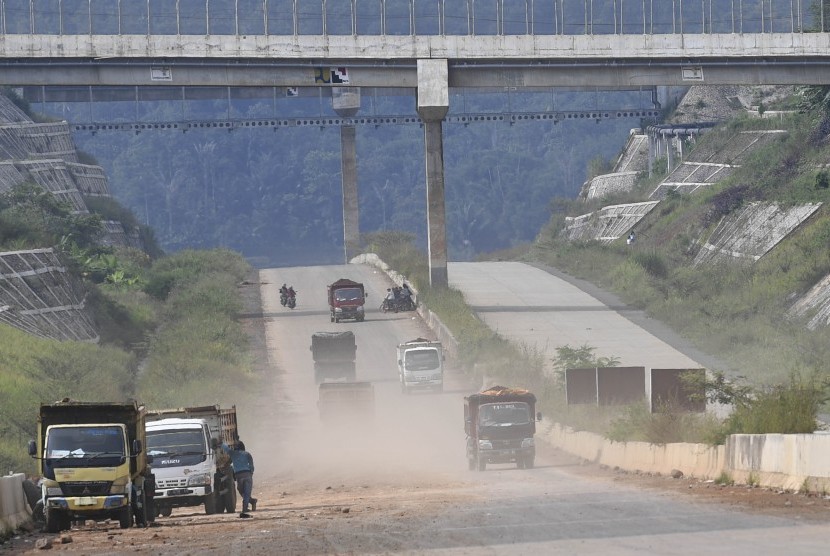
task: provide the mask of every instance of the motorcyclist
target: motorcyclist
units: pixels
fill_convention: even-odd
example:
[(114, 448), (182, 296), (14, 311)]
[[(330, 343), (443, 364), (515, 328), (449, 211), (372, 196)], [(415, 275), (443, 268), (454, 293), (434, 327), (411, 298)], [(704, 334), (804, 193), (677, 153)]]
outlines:
[(387, 288), (387, 294), (383, 302), (387, 310), (397, 309), (396, 304), (396, 298), (395, 291), (391, 288)]
[(400, 298), (401, 306), (406, 309), (410, 309), (414, 307), (414, 302), (413, 304), (412, 297), (413, 293), (407, 283), (404, 283), (400, 291)]
[(280, 301), (283, 306), (285, 306), (287, 302), (288, 296), (288, 289), (285, 283), (284, 283), (279, 290), (280, 296)]
[(296, 293), (293, 286), (289, 286), (286, 293), (287, 301), (287, 306), (293, 309), (296, 305)]

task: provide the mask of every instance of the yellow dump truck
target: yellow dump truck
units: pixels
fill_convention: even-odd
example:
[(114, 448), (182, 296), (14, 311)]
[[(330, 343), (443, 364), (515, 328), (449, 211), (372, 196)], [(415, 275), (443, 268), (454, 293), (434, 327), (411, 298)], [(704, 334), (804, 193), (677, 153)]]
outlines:
[(145, 450), (145, 407), (137, 402), (106, 403), (65, 401), (41, 405), (38, 418), (38, 438), (29, 442), (28, 450), (30, 455), (37, 459), (43, 480), (41, 491), (47, 532), (54, 533), (70, 528), (74, 519), (117, 520), (121, 528), (128, 528), (135, 524), (144, 526), (155, 517), (152, 507), (154, 484)]

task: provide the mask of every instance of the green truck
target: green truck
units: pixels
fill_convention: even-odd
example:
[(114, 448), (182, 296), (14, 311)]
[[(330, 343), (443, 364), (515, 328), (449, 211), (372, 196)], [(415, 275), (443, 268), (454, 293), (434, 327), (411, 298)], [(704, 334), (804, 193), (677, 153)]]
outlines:
[(73, 520), (117, 520), (121, 528), (129, 528), (134, 524), (145, 527), (154, 517), (153, 503), (154, 481), (149, 465), (151, 459), (144, 453), (146, 408), (136, 401), (111, 403), (64, 400), (59, 402), (41, 405), (38, 417), (38, 436), (28, 444), (29, 455), (36, 458), (43, 480), (41, 488), (42, 502), (47, 532), (54, 533), (70, 528)]

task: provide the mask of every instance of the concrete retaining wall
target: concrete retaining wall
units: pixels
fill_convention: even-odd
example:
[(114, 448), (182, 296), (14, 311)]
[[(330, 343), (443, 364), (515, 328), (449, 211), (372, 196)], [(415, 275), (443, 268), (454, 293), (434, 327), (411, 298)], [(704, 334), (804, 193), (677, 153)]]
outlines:
[(26, 501), (23, 489), (24, 474), (16, 474), (0, 477), (0, 536), (16, 529), (24, 523), (30, 520), (30, 510)]
[(735, 480), (741, 482), (755, 481), (765, 486), (776, 487), (789, 490), (798, 490), (805, 487), (812, 491), (822, 492), (830, 489), (830, 434), (798, 434), (732, 435), (726, 442), (726, 464)]
[(738, 483), (754, 483), (762, 486), (790, 490), (808, 489), (813, 492), (823, 492), (830, 489), (830, 434), (799, 434), (733, 435), (729, 437), (725, 446), (711, 446), (706, 444), (678, 443), (659, 445), (642, 442), (613, 442), (596, 433), (572, 430), (557, 423), (545, 422), (540, 428), (538, 439), (588, 461), (631, 472), (657, 473), (668, 475), (674, 470), (682, 471), (685, 476), (700, 479), (715, 479), (725, 473)]

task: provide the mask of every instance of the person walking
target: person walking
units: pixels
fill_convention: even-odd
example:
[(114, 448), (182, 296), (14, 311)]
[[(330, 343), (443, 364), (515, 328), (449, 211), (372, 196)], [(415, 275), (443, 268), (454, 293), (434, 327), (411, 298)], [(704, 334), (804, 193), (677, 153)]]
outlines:
[(237, 489), (242, 498), (242, 510), (238, 517), (243, 518), (249, 518), (252, 516), (248, 512), (249, 504), (252, 511), (256, 511), (257, 499), (252, 497), (254, 465), (253, 457), (250, 453), (246, 451), (245, 444), (240, 440), (238, 440), (234, 449), (230, 450), (230, 455), (236, 481)]

